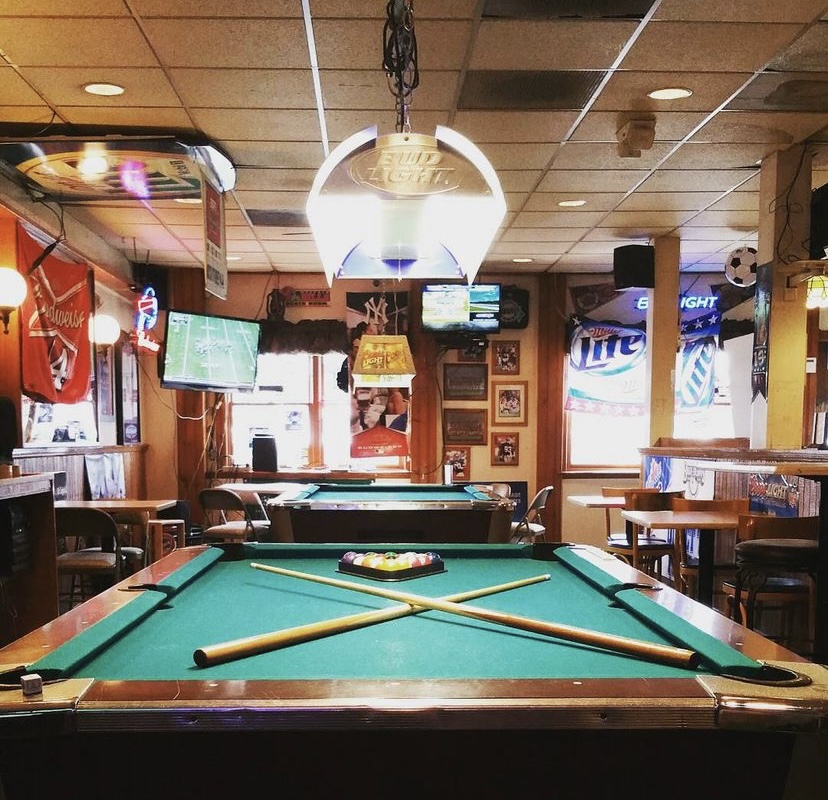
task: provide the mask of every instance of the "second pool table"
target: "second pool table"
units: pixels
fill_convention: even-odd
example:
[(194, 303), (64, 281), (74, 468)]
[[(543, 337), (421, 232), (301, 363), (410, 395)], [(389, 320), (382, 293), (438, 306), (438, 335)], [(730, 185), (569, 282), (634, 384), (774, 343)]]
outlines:
[(508, 543), (514, 506), (512, 501), (494, 494), (484, 488), (471, 485), (411, 484), (375, 484), (370, 485), (312, 484), (282, 494), (268, 501), (266, 506), (271, 523), (271, 541), (283, 542), (321, 543), (328, 542), (380, 543)]
[[(387, 600), (251, 568), (252, 562), (340, 579), (339, 560), (349, 545), (250, 545), (179, 549), (150, 567), (0, 651), (4, 690), (0, 695), (0, 774), (7, 797), (165, 797), (260, 796), (271, 789), (286, 797), (387, 797), (404, 787), (408, 796), (451, 797), (481, 796), (606, 797), (623, 785), (642, 793), (667, 792), (671, 798), (742, 795), (753, 798), (781, 798), (791, 769), (802, 775), (799, 753), (823, 746), (828, 707), (826, 671), (599, 552), (586, 548), (550, 545), (439, 545), (447, 571), (393, 585), (431, 598), (546, 574), (549, 580), (474, 600), (476, 606), (692, 649), (703, 655), (699, 668), (681, 668), (433, 610), (205, 667), (195, 665), (195, 651), (208, 645), (394, 605)], [(36, 672), (46, 681), (41, 694), (23, 696), (20, 676)], [(790, 686), (770, 681), (765, 661), (792, 669)], [(350, 582), (376, 586), (369, 578), (347, 577)], [(805, 766), (824, 770), (826, 764), (823, 758)]]

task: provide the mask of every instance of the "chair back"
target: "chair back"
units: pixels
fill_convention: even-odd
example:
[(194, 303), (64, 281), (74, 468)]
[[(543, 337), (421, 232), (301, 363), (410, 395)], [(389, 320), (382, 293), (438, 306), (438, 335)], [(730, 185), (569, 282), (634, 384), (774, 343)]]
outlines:
[(636, 489), (629, 489), (624, 492), (625, 504), (625, 510), (651, 511), (670, 510), (673, 499), (683, 497), (683, 491), (681, 490), (664, 492), (656, 490), (656, 491)]
[(819, 536), (819, 516), (791, 517), (781, 517), (768, 514), (740, 514), (737, 531), (737, 542), (761, 539), (779, 539), (818, 540)]
[(103, 552), (114, 552), (120, 556), (120, 546), (118, 526), (113, 518), (105, 511), (93, 508), (55, 508), (55, 525), (57, 538), (70, 550), (91, 547), (100, 547)]
[(543, 523), (543, 512), (547, 503), (548, 496), (553, 490), (553, 486), (549, 485), (539, 490), (528, 506), (521, 522), (536, 522)]
[(217, 523), (209, 520), (218, 514), (218, 524), (225, 525), (229, 523), (239, 525), (243, 522), (248, 534), (253, 534), (255, 527), (247, 507), (241, 497), (230, 489), (216, 488), (203, 488), (199, 493), (199, 502), (208, 520), (208, 528)]
[[(601, 493), (603, 497), (624, 497), (627, 491), (631, 491), (631, 487), (605, 486), (601, 486)], [(605, 521), (606, 535), (608, 540), (613, 533), (612, 516), (613, 509), (605, 508)], [(658, 488), (638, 487), (633, 487), (638, 493), (656, 493), (660, 491)]]
[(672, 500), (672, 509), (675, 511), (725, 511), (734, 512), (740, 514), (748, 514), (749, 510), (749, 498), (745, 497), (741, 498), (723, 499), (700, 499), (681, 497), (677, 497)]

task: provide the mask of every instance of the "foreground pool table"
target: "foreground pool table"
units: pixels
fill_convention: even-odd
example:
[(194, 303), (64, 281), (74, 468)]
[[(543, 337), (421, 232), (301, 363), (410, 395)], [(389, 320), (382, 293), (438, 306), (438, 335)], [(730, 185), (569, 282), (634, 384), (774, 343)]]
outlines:
[(510, 535), (513, 502), (474, 485), (412, 484), (381, 484), (359, 485), (335, 484), (310, 484), (282, 494), (268, 501), (266, 505), (271, 524), (271, 540), (280, 542), (322, 543), (327, 542), (378, 543), (385, 542), (430, 543), (507, 543)]
[[(828, 712), (826, 671), (593, 549), (562, 545), (439, 545), (444, 572), (393, 583), (340, 574), (337, 566), (348, 545), (249, 544), (183, 548), (0, 651), (4, 691), (0, 695), (0, 772), (7, 798), (260, 796), (272, 792), (284, 797), (387, 797), (405, 787), (408, 797), (530, 796), (605, 797), (623, 785), (640, 793), (665, 792), (672, 798), (708, 796), (782, 797), (787, 776), (824, 768), (825, 760), (812, 757)], [(346, 632), (199, 667), (194, 654), (215, 644), (400, 604), (369, 595), (250, 567), (253, 563), (434, 598), (547, 574), (548, 580), (474, 599), (474, 606), (691, 650), (702, 655), (698, 668), (683, 668), (439, 611), (421, 611)], [(21, 678), (36, 672), (45, 681), (42, 693), (23, 695)], [(755, 658), (786, 669), (778, 673)]]

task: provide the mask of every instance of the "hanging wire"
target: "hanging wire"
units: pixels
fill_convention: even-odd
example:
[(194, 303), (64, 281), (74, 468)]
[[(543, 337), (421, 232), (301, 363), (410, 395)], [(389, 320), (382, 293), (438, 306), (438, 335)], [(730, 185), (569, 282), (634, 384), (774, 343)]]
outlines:
[(414, 27), (414, 15), (413, 0), (388, 0), (386, 8), (387, 17), (383, 32), (383, 67), (388, 78), (389, 88), (396, 98), (397, 123), (396, 128), (398, 132), (410, 132), (409, 111), (411, 98), (419, 82), (419, 72), (417, 62), (417, 45)]

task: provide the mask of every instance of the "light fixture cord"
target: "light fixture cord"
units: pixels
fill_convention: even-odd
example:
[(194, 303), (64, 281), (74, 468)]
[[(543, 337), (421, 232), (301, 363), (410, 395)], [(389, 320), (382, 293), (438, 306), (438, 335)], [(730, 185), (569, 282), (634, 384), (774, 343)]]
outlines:
[(414, 15), (413, 0), (388, 0), (386, 8), (387, 16), (383, 33), (383, 66), (388, 78), (389, 88), (396, 98), (397, 132), (410, 132), (409, 109), (412, 95), (419, 82), (419, 72), (417, 62), (417, 45), (414, 27)]

